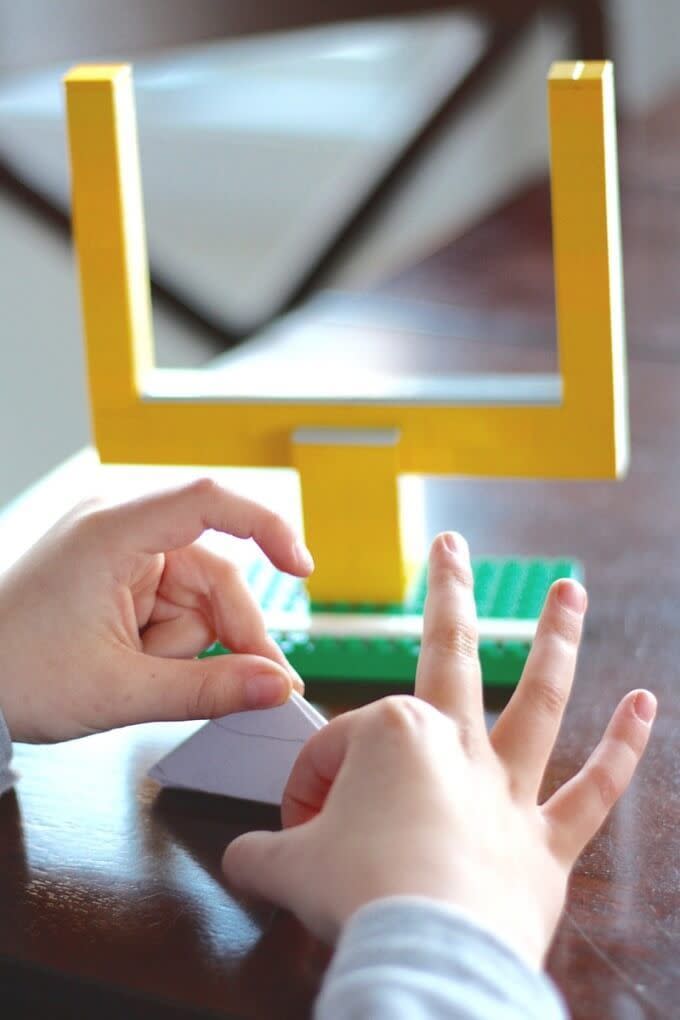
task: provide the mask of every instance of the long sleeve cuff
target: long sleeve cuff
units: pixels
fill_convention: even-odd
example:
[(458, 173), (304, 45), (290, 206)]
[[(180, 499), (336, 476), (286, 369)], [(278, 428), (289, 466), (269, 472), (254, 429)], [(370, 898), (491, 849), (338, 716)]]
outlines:
[(315, 1020), (337, 1020), (367, 1018), (374, 1020), (442, 1020), (453, 1017), (459, 1020), (567, 1020), (567, 1011), (549, 977), (530, 968), (508, 945), (453, 907), (420, 897), (391, 897), (365, 905), (349, 920), (342, 934), (316, 1006)]
[(16, 779), (16, 775), (11, 768), (12, 752), (12, 741), (5, 721), (1, 711), (0, 713), (0, 796), (13, 787)]

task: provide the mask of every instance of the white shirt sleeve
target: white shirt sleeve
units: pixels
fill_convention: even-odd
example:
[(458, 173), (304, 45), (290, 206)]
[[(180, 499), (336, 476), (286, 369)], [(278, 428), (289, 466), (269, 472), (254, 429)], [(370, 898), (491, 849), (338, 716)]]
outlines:
[(508, 945), (452, 906), (420, 897), (392, 897), (364, 905), (349, 921), (343, 930), (316, 1005), (315, 1020), (474, 1020), (565, 1020), (568, 1016), (564, 1003), (549, 978), (523, 961)]

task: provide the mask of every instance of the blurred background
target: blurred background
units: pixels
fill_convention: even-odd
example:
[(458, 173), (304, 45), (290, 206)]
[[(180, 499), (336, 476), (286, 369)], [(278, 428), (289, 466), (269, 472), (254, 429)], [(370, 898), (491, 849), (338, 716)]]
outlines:
[[(219, 360), (231, 372), (247, 373), (256, 389), (283, 372), (307, 372), (313, 380), (344, 366), (390, 371), (456, 371), (462, 351), (448, 342), (461, 329), (474, 355), (475, 336), (490, 328), (503, 356), (503, 336), (517, 333), (510, 310), (502, 323), (484, 323), (484, 286), (474, 289), (474, 316), (457, 314), (467, 301), (421, 271), (408, 277), (409, 267), (428, 266), (433, 252), (455, 249), (485, 217), (547, 177), (545, 76), (552, 60), (610, 57), (615, 61), (620, 122), (644, 125), (680, 91), (680, 5), (672, 0), (531, 0), (454, 3), (356, 0), (276, 5), (174, 0), (62, 0), (0, 1), (0, 506), (90, 439), (77, 288), (68, 228), (69, 192), (61, 76), (75, 61), (130, 60), (134, 68), (148, 237), (153, 281), (157, 360), (162, 365), (200, 366)], [(636, 180), (643, 180), (647, 128), (637, 134)], [(471, 253), (478, 277), (493, 271), (488, 253)], [(494, 368), (483, 346), (465, 367)], [(533, 265), (526, 263), (517, 295), (530, 294)]]

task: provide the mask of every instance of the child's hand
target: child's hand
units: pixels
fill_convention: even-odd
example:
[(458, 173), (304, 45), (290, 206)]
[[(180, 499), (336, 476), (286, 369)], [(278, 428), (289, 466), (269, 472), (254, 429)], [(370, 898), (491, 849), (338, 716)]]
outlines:
[[(57, 741), (135, 722), (212, 717), (252, 708), (271, 707), (288, 699), (292, 684), (303, 687), (274, 642), (267, 636), (261, 614), (235, 566), (193, 543), (208, 528), (255, 540), (278, 568), (305, 577), (314, 566), (305, 547), (297, 543), (293, 530), (277, 515), (204, 479), (189, 486), (111, 508), (84, 504), (61, 521), (0, 580), (0, 705), (14, 741)], [(193, 662), (193, 657), (217, 638), (238, 654)]]
[(391, 697), (335, 719), (307, 742), (289, 779), (282, 809), (285, 832), (250, 833), (229, 844), (223, 863), (229, 881), (292, 910), (317, 934), (332, 939), (351, 914), (370, 900), (392, 895), (413, 894), (450, 902), (502, 937), (530, 962), (538, 966), (547, 949), (562, 909), (569, 874), (576, 859), (628, 785), (647, 742), (656, 703), (647, 691), (632, 692), (619, 704), (600, 744), (577, 775), (539, 807), (537, 797), (572, 683), (586, 602), (585, 591), (574, 581), (557, 581), (549, 594), (522, 681), (489, 737), (485, 730), (470, 561), (466, 545), (459, 536), (443, 535), (435, 541), (430, 558), (430, 579), (415, 697)]

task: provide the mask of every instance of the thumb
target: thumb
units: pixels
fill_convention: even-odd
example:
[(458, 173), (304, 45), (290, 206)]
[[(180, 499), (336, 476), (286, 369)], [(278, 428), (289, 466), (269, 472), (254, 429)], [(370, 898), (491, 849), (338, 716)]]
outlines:
[(295, 829), (281, 832), (249, 832), (233, 840), (227, 847), (223, 856), (222, 869), (229, 884), (242, 892), (256, 896), (282, 907), (289, 907), (294, 899), (294, 879), (298, 855), (293, 852)]
[(216, 718), (231, 713), (274, 707), (285, 702), (291, 693), (292, 679), (287, 669), (267, 658), (253, 655), (237, 654), (199, 660), (166, 659), (132, 651), (119, 668), (115, 686), (118, 696), (119, 713), (111, 725), (127, 725), (142, 722)]

